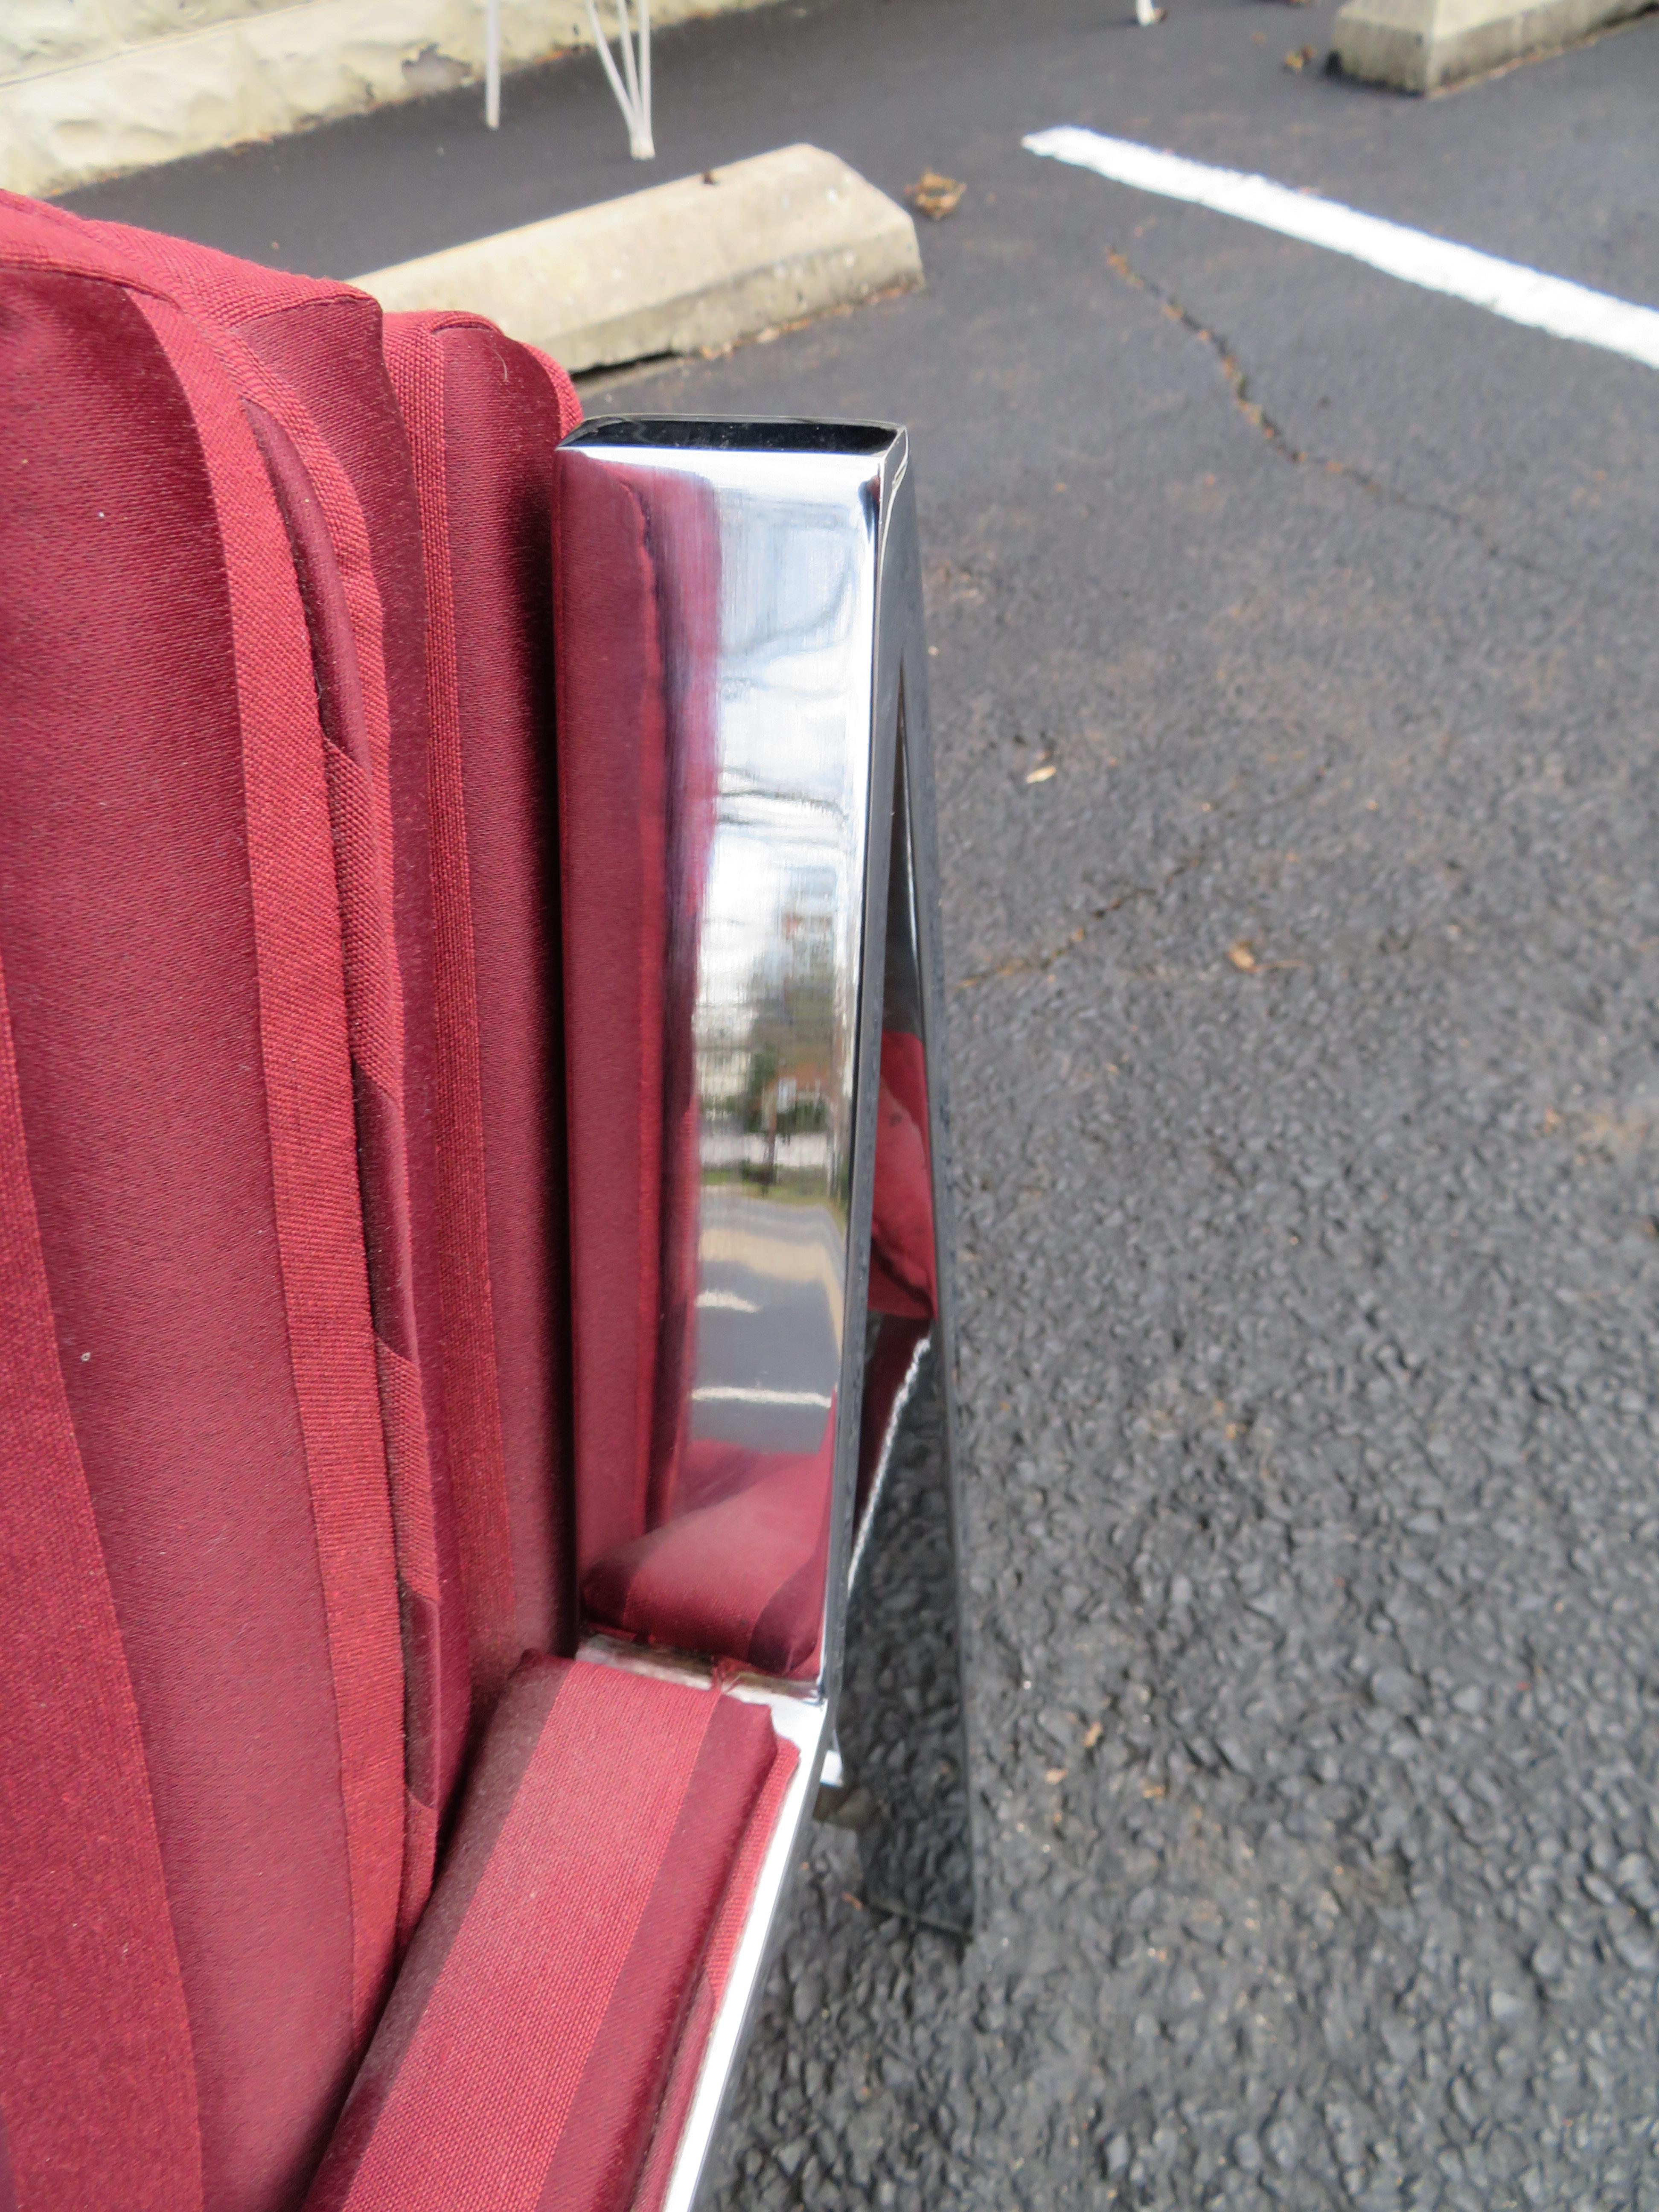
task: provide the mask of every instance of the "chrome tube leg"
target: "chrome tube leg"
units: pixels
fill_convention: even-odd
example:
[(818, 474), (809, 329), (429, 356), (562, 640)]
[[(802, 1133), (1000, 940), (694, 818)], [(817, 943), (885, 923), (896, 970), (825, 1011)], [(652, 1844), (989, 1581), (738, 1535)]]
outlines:
[[(884, 1437), (866, 1435), (867, 1494), (854, 1554), (844, 1670), (836, 1725), (846, 1781), (832, 1817), (858, 1830), (866, 1902), (964, 1936), (974, 1927), (975, 1883), (963, 1590), (963, 1542), (954, 1383), (955, 1310), (933, 802), (915, 548), (890, 546), (908, 606), (902, 673), (884, 964), (884, 1028), (922, 1039), (927, 1072), (938, 1307), (897, 1392)], [(872, 1377), (887, 1352), (882, 1333), (920, 1326), (872, 1316), (866, 1370)]]
[(964, 1936), (973, 1930), (975, 1895), (959, 1580), (949, 1479), (942, 1366), (930, 1343), (923, 1356), (916, 1388), (904, 1411), (851, 1604), (837, 1733), (848, 1784), (835, 1818), (858, 1832), (866, 1902)]

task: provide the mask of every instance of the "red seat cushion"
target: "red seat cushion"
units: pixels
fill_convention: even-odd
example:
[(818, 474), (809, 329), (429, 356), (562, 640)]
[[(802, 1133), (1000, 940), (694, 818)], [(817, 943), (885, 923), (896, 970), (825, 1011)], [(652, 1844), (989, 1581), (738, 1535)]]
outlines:
[(775, 1737), (764, 1707), (592, 1662), (526, 1659), (501, 1697), (479, 1757), (446, 1865), (307, 2205), (311, 2212), (621, 2212), (631, 2203), (715, 1924), (739, 1872), (751, 1886), (758, 1864), (751, 1840), (757, 1814), (776, 1820), (778, 1788), (797, 1754)]
[(711, 2033), (729, 1986), (749, 1911), (768, 1850), (776, 1832), (798, 1759), (781, 1747), (752, 1814), (698, 1972), (661, 2100), (649, 2151), (629, 2212), (658, 2212), (666, 2193)]

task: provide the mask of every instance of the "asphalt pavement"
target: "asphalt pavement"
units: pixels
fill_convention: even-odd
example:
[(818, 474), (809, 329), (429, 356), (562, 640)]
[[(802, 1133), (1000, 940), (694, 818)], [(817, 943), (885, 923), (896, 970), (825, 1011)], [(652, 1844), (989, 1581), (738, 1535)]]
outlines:
[[(817, 411), (910, 423), (927, 559), (953, 1068), (983, 1928), (969, 1951), (859, 1907), (852, 1838), (820, 1830), (742, 2080), (720, 2204), (770, 2207), (1659, 2207), (1659, 1355), (1658, 376), (1215, 215), (1151, 199), (1022, 152), (1024, 131), (1075, 122), (1270, 175), (1649, 304), (1659, 303), (1659, 18), (1444, 98), (1413, 102), (1283, 66), (1286, 52), (1328, 45), (1333, 1), (1180, 0), (1154, 31), (1093, 0), (784, 0), (659, 40), (657, 178), (808, 137), (896, 191), (929, 166), (966, 181), (958, 212), (922, 233), (929, 288), (734, 353), (590, 391), (588, 409)], [(72, 203), (344, 275), (642, 183), (591, 55), (507, 82), (499, 139), (479, 128), (473, 92), (81, 195)]]

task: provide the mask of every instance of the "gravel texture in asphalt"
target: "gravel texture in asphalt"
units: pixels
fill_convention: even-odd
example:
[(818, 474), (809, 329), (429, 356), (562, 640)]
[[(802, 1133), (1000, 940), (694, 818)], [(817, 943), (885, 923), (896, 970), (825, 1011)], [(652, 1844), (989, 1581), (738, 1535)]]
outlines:
[[(1272, 174), (1640, 300), (1659, 301), (1659, 21), (1444, 100), (1412, 104), (1283, 70), (1283, 48), (1328, 38), (1330, 9), (1194, 3), (1143, 33), (1090, 5), (841, 0), (693, 27), (659, 45), (659, 175), (807, 137), (895, 190), (927, 165), (968, 181), (959, 212), (921, 236), (931, 289), (732, 355), (591, 392), (588, 407), (875, 414), (913, 427), (927, 557), (955, 1113), (982, 1929), (969, 1951), (860, 1907), (853, 1838), (817, 1830), (725, 2139), (724, 2207), (1659, 2207), (1659, 1484), (1658, 648), (1659, 377), (1210, 215), (1153, 202), (1021, 153), (1023, 131), (1078, 121)], [(297, 265), (357, 268), (635, 183), (591, 58), (507, 85), (522, 133), (469, 198), (453, 180), (491, 158), (458, 104), (448, 169), (420, 166), (411, 112), (219, 167), (218, 216), (185, 219), (187, 178), (80, 199), (247, 248), (286, 235)]]

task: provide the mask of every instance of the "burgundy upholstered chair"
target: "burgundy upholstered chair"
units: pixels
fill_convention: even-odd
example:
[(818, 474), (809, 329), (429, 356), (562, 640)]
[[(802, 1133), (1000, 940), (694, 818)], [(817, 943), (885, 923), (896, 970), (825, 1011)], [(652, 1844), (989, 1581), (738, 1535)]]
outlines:
[[(588, 425), (556, 365), (465, 314), (390, 318), (363, 295), (0, 195), (0, 2212), (623, 2211), (692, 2202), (807, 1812), (859, 1813), (872, 1901), (965, 1929), (969, 1917), (936, 940), (915, 545), (902, 434), (808, 426)], [(949, 1790), (912, 1802), (917, 1754), (894, 1672), (930, 1671)], [(935, 1532), (922, 1593), (880, 1579), (882, 1513)], [(754, 577), (830, 574), (823, 605), (756, 593)], [(798, 763), (841, 762), (835, 805)]]

